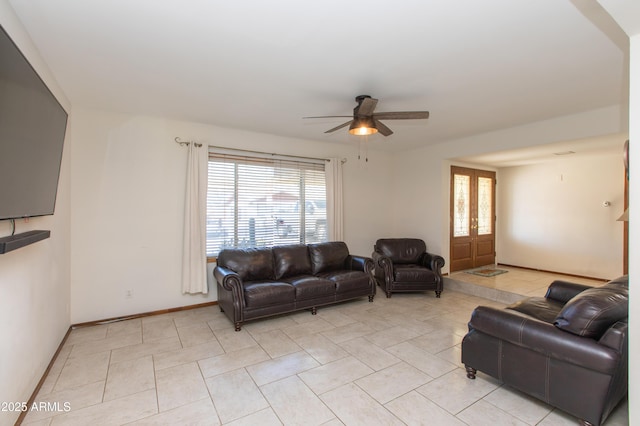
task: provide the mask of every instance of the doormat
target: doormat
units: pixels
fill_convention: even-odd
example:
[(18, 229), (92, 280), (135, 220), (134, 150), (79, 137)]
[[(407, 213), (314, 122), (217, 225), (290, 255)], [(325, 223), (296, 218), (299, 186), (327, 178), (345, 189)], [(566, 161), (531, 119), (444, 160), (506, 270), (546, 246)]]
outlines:
[(474, 270), (464, 271), (467, 273), (484, 277), (491, 277), (505, 273), (509, 272), (508, 271), (503, 269), (489, 268), (479, 268)]

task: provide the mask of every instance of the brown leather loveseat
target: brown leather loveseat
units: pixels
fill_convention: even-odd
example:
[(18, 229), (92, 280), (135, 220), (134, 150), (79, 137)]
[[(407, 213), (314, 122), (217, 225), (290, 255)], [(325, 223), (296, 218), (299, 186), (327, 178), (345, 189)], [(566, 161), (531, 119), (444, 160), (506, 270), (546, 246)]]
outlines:
[(315, 244), (278, 246), (271, 248), (247, 249), (228, 249), (220, 251), (214, 273), (217, 284), (219, 306), (234, 324), (237, 332), (245, 321), (309, 308), (315, 315), (317, 307), (366, 296), (372, 303), (375, 293), (375, 283), (372, 276), (374, 265), (370, 258), (349, 254), (347, 246), (344, 242), (329, 242)]
[(479, 370), (509, 385), (579, 418), (583, 425), (600, 425), (626, 394), (628, 386), (628, 276), (623, 276), (596, 288), (563, 281), (554, 281), (549, 287), (545, 297), (533, 297), (525, 299), (503, 309), (480, 306), (473, 311), (469, 325), (469, 331), (462, 341), (462, 361), (466, 366), (468, 378), (474, 379)]

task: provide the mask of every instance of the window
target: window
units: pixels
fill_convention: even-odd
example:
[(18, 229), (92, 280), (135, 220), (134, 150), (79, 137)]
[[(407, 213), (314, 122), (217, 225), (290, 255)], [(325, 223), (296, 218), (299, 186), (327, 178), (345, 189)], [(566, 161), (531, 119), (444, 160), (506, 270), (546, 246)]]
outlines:
[(208, 167), (207, 213), (207, 257), (214, 257), (224, 248), (266, 247), (285, 244), (320, 242), (327, 240), (326, 192), (324, 162), (295, 161), (210, 152)]

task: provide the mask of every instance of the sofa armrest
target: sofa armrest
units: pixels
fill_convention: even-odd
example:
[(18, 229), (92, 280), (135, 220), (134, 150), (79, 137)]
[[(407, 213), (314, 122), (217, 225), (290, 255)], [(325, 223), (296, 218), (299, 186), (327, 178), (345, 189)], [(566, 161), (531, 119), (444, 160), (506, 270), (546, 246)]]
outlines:
[(243, 288), (242, 284), (242, 280), (238, 274), (231, 270), (227, 268), (219, 266), (214, 267), (214, 277), (219, 284), (226, 290), (229, 291), (242, 293)]
[(366, 272), (367, 274), (371, 274), (374, 269), (374, 264), (372, 259), (367, 257), (355, 255), (349, 255), (346, 260), (345, 265), (348, 269), (353, 270), (358, 270)]
[(626, 350), (627, 339), (627, 335), (628, 323), (624, 321), (618, 321), (607, 330), (600, 339), (599, 342), (602, 345), (613, 349), (619, 352)]
[(565, 303), (567, 302), (581, 292), (592, 287), (587, 285), (575, 283), (559, 280), (554, 280), (549, 286), (546, 293), (545, 298), (552, 299), (561, 302)]
[(606, 374), (613, 374), (617, 367), (621, 357), (619, 352), (590, 338), (577, 336), (559, 329), (552, 324), (538, 320), (520, 312), (483, 306), (479, 306), (473, 311), (469, 326), (470, 331), (476, 330), (512, 344), (532, 350), (553, 358)]

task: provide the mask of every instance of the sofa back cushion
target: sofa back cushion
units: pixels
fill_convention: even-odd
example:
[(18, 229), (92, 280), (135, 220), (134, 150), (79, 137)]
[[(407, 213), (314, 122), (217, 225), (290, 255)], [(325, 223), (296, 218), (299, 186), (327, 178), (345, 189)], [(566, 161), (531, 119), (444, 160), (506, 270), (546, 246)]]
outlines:
[(400, 264), (418, 263), (421, 255), (426, 252), (426, 245), (424, 241), (420, 239), (408, 238), (396, 238), (392, 239), (378, 239), (375, 245), (375, 250), (391, 259), (393, 263)]
[(311, 263), (308, 249), (306, 245), (289, 245), (285, 246), (277, 246), (273, 248), (273, 253), (275, 265), (275, 278), (280, 279), (284, 277), (296, 276), (297, 275), (311, 274)]
[(619, 278), (599, 287), (584, 290), (566, 303), (556, 318), (554, 324), (561, 329), (580, 336), (599, 339), (611, 325), (628, 317), (628, 278), (624, 280)]
[(217, 265), (230, 269), (238, 274), (243, 281), (266, 280), (271, 280), (275, 279), (273, 254), (271, 249), (259, 248), (261, 249), (251, 248), (249, 249), (227, 249), (220, 251), (217, 260)]
[(564, 307), (564, 303), (553, 299), (542, 297), (528, 297), (512, 304), (506, 307), (506, 309), (514, 310), (534, 318), (538, 320), (553, 324), (557, 317)]
[(313, 274), (329, 271), (343, 269), (349, 253), (346, 243), (342, 242), (327, 242), (308, 245), (312, 269)]

